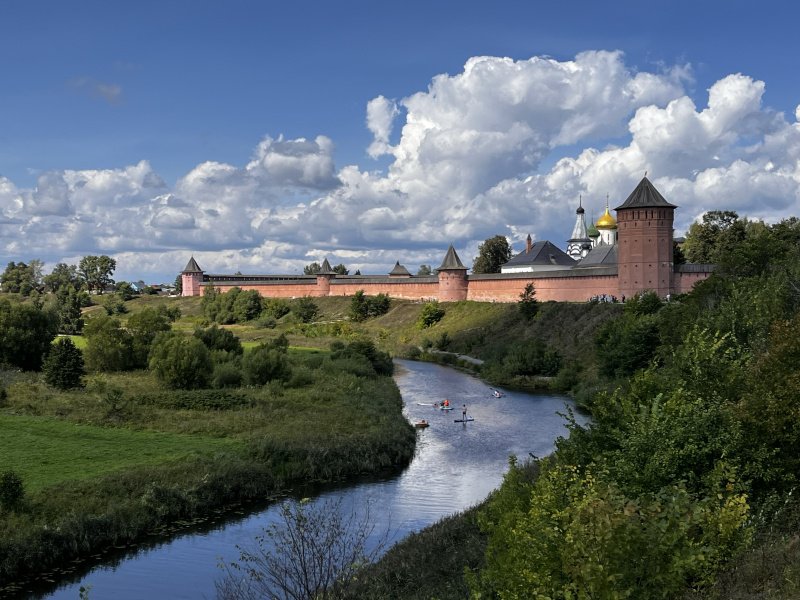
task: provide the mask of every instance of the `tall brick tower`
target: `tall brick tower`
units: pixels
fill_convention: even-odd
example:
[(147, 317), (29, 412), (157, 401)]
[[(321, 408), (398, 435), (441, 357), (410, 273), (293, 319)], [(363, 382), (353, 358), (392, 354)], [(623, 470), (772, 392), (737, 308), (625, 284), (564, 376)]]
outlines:
[(438, 300), (442, 302), (450, 302), (466, 300), (468, 291), (467, 268), (463, 265), (454, 248), (451, 243), (441, 265), (437, 268), (439, 281)]
[(181, 274), (182, 291), (181, 295), (185, 297), (188, 296), (198, 296), (202, 294), (203, 271), (192, 256)]
[(629, 297), (641, 291), (651, 290), (663, 297), (673, 292), (673, 219), (676, 206), (668, 203), (645, 176), (622, 205), (616, 208), (618, 232), (618, 269), (619, 293)]

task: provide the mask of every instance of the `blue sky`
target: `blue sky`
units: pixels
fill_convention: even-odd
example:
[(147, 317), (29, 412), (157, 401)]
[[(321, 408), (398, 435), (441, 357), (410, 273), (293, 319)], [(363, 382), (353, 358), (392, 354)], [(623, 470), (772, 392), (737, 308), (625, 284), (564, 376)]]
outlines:
[(4, 2), (0, 8), (0, 66), (0, 261), (42, 259), (51, 265), (102, 252), (118, 258), (117, 279), (172, 280), (192, 253), (209, 272), (299, 272), (304, 264), (325, 257), (371, 273), (388, 272), (397, 259), (414, 271), (421, 262), (436, 265), (452, 242), (469, 265), (480, 241), (499, 232), (519, 248), (526, 234), (562, 245), (570, 233), (578, 194), (591, 213), (602, 211), (605, 195), (620, 203), (646, 170), (668, 200), (680, 206), (677, 233), (705, 210), (730, 208), (752, 217), (773, 220), (800, 213), (800, 139), (796, 111), (800, 101), (798, 9), (792, 2), (403, 2), (41, 2)]

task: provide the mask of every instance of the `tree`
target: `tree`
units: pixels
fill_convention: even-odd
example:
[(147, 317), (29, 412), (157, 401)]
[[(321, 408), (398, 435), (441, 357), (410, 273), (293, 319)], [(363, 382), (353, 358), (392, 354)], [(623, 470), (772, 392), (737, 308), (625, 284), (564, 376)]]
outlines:
[(215, 324), (208, 328), (204, 329), (199, 328), (195, 330), (194, 336), (202, 341), (209, 350), (218, 350), (239, 355), (243, 355), (243, 348), (239, 339), (234, 333), (227, 329), (220, 328)]
[(305, 266), (303, 270), (304, 275), (315, 275), (321, 271), (321, 265), (315, 261)]
[(119, 321), (107, 315), (101, 315), (88, 320), (84, 328), (84, 334), (87, 340), (87, 344), (84, 356), (87, 368), (91, 371), (122, 371), (130, 369), (134, 365), (133, 350), (133, 337), (127, 330), (123, 329)]
[(62, 338), (53, 344), (43, 364), (43, 372), (46, 383), (51, 386), (64, 390), (82, 387), (81, 377), (85, 374), (84, 362), (82, 352), (78, 349), (70, 338)]
[(24, 497), (24, 487), (22, 479), (14, 470), (7, 470), (0, 474), (0, 508), (11, 510), (17, 507), (22, 501)]
[(59, 321), (59, 332), (70, 335), (80, 334), (83, 330), (84, 322), (81, 311), (83, 304), (83, 300), (82, 295), (86, 295), (85, 291), (80, 292), (70, 285), (64, 285), (58, 289), (55, 296), (56, 300), (56, 309)]
[(169, 387), (173, 389), (184, 389), (188, 390), (208, 387), (213, 373), (213, 365), (208, 349), (198, 338), (180, 336), (170, 332), (159, 333), (154, 341), (149, 359), (149, 367), (156, 377)]
[(288, 380), (291, 375), (291, 368), (285, 353), (267, 344), (262, 344), (245, 355), (242, 360), (242, 368), (245, 380), (248, 385), (261, 386), (273, 380)]
[(693, 263), (707, 263), (716, 264), (735, 242), (744, 238), (744, 223), (739, 220), (738, 214), (734, 211), (709, 211), (703, 215), (701, 223), (695, 222), (689, 228), (683, 248), (683, 252), (688, 260)]
[(240, 323), (255, 320), (261, 314), (262, 308), (262, 299), (258, 291), (252, 290), (239, 292), (232, 307), (235, 322)]
[(78, 291), (81, 286), (81, 282), (77, 272), (77, 267), (74, 265), (68, 265), (64, 263), (57, 263), (50, 274), (44, 276), (43, 280), (46, 290), (52, 292), (56, 292), (63, 287), (71, 287)]
[(129, 282), (125, 281), (115, 283), (115, 293), (121, 297), (123, 301), (127, 301), (133, 299), (137, 294), (133, 287)]
[(133, 367), (138, 368), (147, 368), (149, 352), (155, 338), (160, 332), (170, 331), (171, 325), (166, 311), (147, 307), (141, 311), (130, 316), (126, 327), (132, 338), (132, 351)]
[(349, 271), (344, 264), (341, 263), (331, 268), (333, 272), (339, 275), (348, 275)]
[(116, 268), (116, 261), (106, 255), (97, 256), (92, 255), (82, 257), (79, 263), (78, 268), (78, 274), (81, 280), (90, 292), (94, 291), (101, 295), (106, 287), (113, 285), (114, 281), (111, 276)]
[(319, 306), (309, 297), (302, 297), (295, 301), (292, 306), (292, 310), (302, 322), (307, 323), (311, 322), (315, 319), (319, 312)]
[(49, 350), (57, 331), (57, 317), (51, 313), (27, 304), (13, 303), (6, 299), (0, 299), (0, 363), (4, 363), (28, 370), (39, 370), (44, 356)]
[(18, 293), (24, 296), (29, 296), (32, 292), (41, 290), (43, 286), (42, 283), (42, 268), (43, 264), (41, 260), (33, 259), (27, 264), (23, 262), (17, 263), (13, 262), (9, 262), (6, 269), (0, 278), (3, 291), (9, 293)]
[(424, 304), (417, 322), (418, 327), (422, 329), (431, 327), (445, 316), (446, 310), (435, 300)]
[(388, 295), (382, 293), (375, 296), (366, 296), (363, 290), (357, 290), (351, 300), (350, 311), (350, 318), (354, 321), (361, 321), (384, 314), (389, 310), (391, 303)]
[(520, 299), (518, 303), (518, 307), (523, 317), (528, 320), (532, 319), (538, 312), (538, 302), (535, 296), (536, 292), (533, 283), (528, 283), (520, 295)]
[(489, 273), (499, 273), (501, 270), (501, 265), (509, 261), (512, 256), (512, 251), (507, 239), (502, 235), (498, 235), (487, 239), (479, 247), (479, 256), (475, 258), (472, 270), (474, 274)]
[(432, 275), (432, 269), (430, 265), (425, 264), (421, 264), (418, 270), (417, 275), (418, 276), (428, 276)]
[[(355, 578), (360, 569), (376, 560), (382, 553), (388, 537), (388, 531), (374, 540), (374, 526), (371, 522), (368, 504), (363, 515), (353, 511), (345, 513), (342, 498), (314, 504), (304, 501), (288, 501), (280, 506), (280, 521), (265, 528), (263, 535), (256, 538), (256, 547), (248, 550), (240, 548), (240, 560), (225, 566), (225, 576), (215, 583), (218, 598), (225, 600), (245, 600), (267, 598), (334, 600), (347, 598), (347, 587)], [(372, 542), (368, 551), (367, 541)]]
[(178, 274), (176, 277), (174, 284), (175, 290), (176, 295), (180, 296), (182, 293), (182, 274)]

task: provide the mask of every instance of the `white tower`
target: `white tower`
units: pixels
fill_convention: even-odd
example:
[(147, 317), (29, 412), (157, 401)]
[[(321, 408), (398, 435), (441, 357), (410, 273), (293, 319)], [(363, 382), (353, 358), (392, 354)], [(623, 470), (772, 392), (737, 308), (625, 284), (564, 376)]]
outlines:
[(582, 195), (579, 199), (579, 206), (576, 210), (576, 220), (571, 237), (568, 241), (567, 250), (567, 254), (575, 260), (579, 260), (587, 255), (592, 246), (592, 242), (588, 234), (584, 215), (585, 211), (582, 207)]

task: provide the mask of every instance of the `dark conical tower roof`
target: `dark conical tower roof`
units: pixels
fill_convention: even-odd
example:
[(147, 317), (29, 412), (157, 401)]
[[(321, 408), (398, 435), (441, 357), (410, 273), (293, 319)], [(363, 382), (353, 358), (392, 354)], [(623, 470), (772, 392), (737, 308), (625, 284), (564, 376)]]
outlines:
[(652, 208), (663, 207), (676, 208), (676, 206), (667, 202), (664, 198), (653, 185), (646, 176), (645, 176), (625, 201), (622, 205), (618, 206), (615, 210), (634, 208)]
[(399, 263), (399, 261), (396, 261), (396, 265), (394, 267), (390, 272), (389, 275), (394, 276), (409, 276), (411, 275), (407, 268)]
[(195, 260), (193, 255), (188, 262), (186, 266), (182, 272), (185, 273), (201, 273), (203, 272)]
[(323, 275), (331, 275), (336, 273), (333, 271), (327, 258), (325, 258), (322, 263), (321, 268), (318, 274)]
[(438, 268), (438, 270), (468, 270), (463, 264), (457, 254), (452, 244), (451, 243), (442, 263)]

